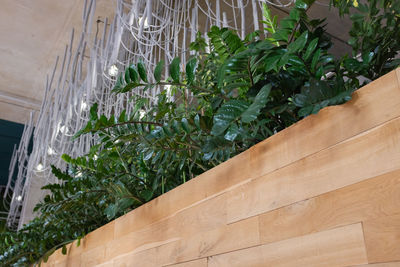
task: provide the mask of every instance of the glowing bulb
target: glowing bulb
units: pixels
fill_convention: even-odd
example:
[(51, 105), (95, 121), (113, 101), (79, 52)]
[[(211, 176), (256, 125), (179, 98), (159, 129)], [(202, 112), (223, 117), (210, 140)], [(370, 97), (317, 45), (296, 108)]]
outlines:
[(93, 158), (95, 159), (93, 160), (95, 160), (99, 159), (98, 158), (97, 154), (96, 156), (95, 154)]
[[(144, 20), (143, 25), (144, 28), (148, 28), (149, 26), (147, 16)], [(139, 25), (142, 25), (143, 17), (139, 17)]]
[(87, 110), (88, 106), (86, 102), (82, 101), (81, 104), (81, 111)]
[(140, 114), (139, 117), (141, 119), (146, 115), (146, 111), (144, 110), (140, 110), (139, 113)]
[(47, 154), (50, 155), (54, 155), (55, 153), (54, 149), (53, 149), (50, 147), (48, 147)]
[(66, 134), (68, 131), (67, 127), (64, 125), (60, 127), (59, 130), (61, 133)]
[(21, 201), (22, 200), (22, 196), (20, 195), (16, 197), (16, 199), (17, 201)]
[(40, 163), (36, 166), (36, 170), (41, 171), (43, 170), (43, 166), (42, 163)]
[(82, 173), (80, 172), (79, 171), (76, 175), (76, 177), (82, 177)]
[(117, 76), (118, 72), (118, 69), (116, 65), (114, 64), (115, 65), (111, 65), (108, 71), (109, 76), (113, 77)]

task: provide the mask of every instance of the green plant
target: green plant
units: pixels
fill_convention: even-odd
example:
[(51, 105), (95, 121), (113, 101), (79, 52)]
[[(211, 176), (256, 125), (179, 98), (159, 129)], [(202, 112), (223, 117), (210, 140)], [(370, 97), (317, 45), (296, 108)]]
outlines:
[[(353, 57), (346, 58), (343, 62), (345, 68), (349, 71), (349, 75), (353, 76), (362, 75), (368, 79), (373, 80), (385, 74), (400, 64), (400, 60), (397, 55), (400, 49), (400, 43), (398, 39), (400, 35), (400, 2), (396, 0), (375, 0), (363, 1), (359, 3), (355, 0), (350, 2), (346, 0), (331, 0), (331, 4), (339, 9), (339, 13), (343, 16), (351, 13), (350, 18), (352, 22), (352, 27), (349, 33), (350, 37), (348, 43), (353, 47)], [(358, 59), (354, 58), (356, 55), (360, 55)]]
[[(183, 72), (178, 57), (169, 64), (170, 77), (162, 77), (164, 62), (157, 64), (151, 78), (142, 62), (129, 66), (118, 78), (113, 92), (119, 94), (140, 88), (147, 90), (157, 86), (164, 87), (169, 86), (176, 99), (172, 103), (166, 90), (159, 94), (157, 104), (151, 105), (147, 98), (134, 97), (135, 108), (129, 114), (125, 110), (118, 116), (99, 115), (97, 103), (90, 110), (90, 119), (86, 126), (76, 134), (75, 139), (84, 134), (97, 134), (100, 142), (93, 146), (87, 155), (75, 159), (63, 154), (63, 158), (69, 165), (67, 172), (53, 168), (53, 173), (63, 183), (44, 186), (51, 192), (36, 208), (42, 214), (17, 233), (2, 233), (1, 238), (6, 244), (0, 244), (0, 260), (12, 266), (21, 266), (46, 259), (55, 249), (62, 248), (65, 253), (65, 244), (72, 240), (81, 238), (90, 231), (191, 179), (294, 123), (304, 117), (317, 112), (325, 106), (343, 103), (350, 99), (352, 92), (360, 86), (359, 75), (374, 79), (399, 64), (393, 57), (393, 50), (397, 53), (400, 49), (391, 43), (390, 50), (381, 50), (379, 58), (375, 55), (362, 61), (347, 55), (336, 60), (328, 51), (332, 44), (324, 29), (322, 20), (310, 20), (305, 12), (314, 1), (297, 1), (289, 16), (281, 21), (280, 26), (264, 5), (265, 26), (270, 34), (264, 39), (256, 38), (258, 33), (251, 33), (242, 41), (234, 31), (212, 27), (208, 34), (210, 41), (208, 45), (199, 33), (195, 42), (190, 45), (197, 55), (189, 59)], [(371, 77), (365, 71), (374, 69)], [(372, 31), (379, 31), (377, 27), (371, 27)], [(210, 52), (206, 53), (206, 46), (210, 46)]]

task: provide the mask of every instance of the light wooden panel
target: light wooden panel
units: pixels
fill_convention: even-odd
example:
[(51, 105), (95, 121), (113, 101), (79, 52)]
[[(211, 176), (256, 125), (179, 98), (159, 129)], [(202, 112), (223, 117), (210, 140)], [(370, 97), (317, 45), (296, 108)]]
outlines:
[(227, 210), (228, 222), (233, 222), (253, 216), (331, 191), (397, 169), (400, 165), (400, 118), (398, 118), (332, 147), (321, 151), (286, 167), (247, 183), (229, 192), (227, 203)]
[(173, 216), (161, 221), (149, 225), (137, 231), (132, 232), (120, 237), (117, 237), (112, 241), (107, 244), (106, 258), (109, 259), (130, 251), (138, 251), (155, 247), (181, 239), (181, 238), (194, 235), (199, 232), (207, 231), (226, 224), (226, 217), (225, 196), (221, 195), (206, 201), (202, 202), (197, 205), (179, 212)]
[(303, 235), (339, 226), (373, 219), (389, 215), (400, 213), (400, 169), (341, 189), (340, 189), (309, 199), (298, 202), (289, 206), (265, 213), (260, 216), (260, 235), (262, 243), (268, 243)]
[(292, 266), (296, 267), (301, 266), (342, 266), (366, 263), (367, 259), (364, 242), (362, 227), (360, 223), (330, 230), (278, 242), (236, 251), (225, 254), (210, 257), (208, 266), (212, 267), (217, 266), (275, 266)]
[(369, 220), (363, 221), (364, 228), (366, 245), (368, 250), (368, 259), (370, 263), (390, 261), (400, 261), (400, 213), (395, 215), (383, 216)]
[[(394, 71), (369, 84), (353, 94), (351, 101), (343, 105), (327, 107), (322, 110), (316, 115), (311, 115), (299, 122), (280, 132), (251, 148), (250, 162), (255, 178), (264, 175), (284, 166), (334, 145), (367, 130), (400, 116), (400, 81), (396, 83), (397, 76)], [(400, 77), (400, 68), (397, 73)]]
[(168, 244), (164, 246), (160, 246), (158, 250), (161, 265), (165, 265), (182, 262), (205, 257), (241, 249), (250, 247), (260, 245), (259, 234), (259, 224), (257, 216), (232, 224), (228, 225), (206, 232), (200, 232), (197, 234), (179, 241)]
[(318, 115), (313, 115), (249, 149), (243, 153), (181, 186), (91, 233), (83, 239), (81, 247), (68, 246), (68, 257), (57, 251), (44, 266), (101, 266), (105, 267), (152, 266), (202, 267), (207, 266), (366, 266), (387, 267), (397, 266), (400, 259), (400, 130), (400, 68), (356, 92), (348, 104), (323, 109)]

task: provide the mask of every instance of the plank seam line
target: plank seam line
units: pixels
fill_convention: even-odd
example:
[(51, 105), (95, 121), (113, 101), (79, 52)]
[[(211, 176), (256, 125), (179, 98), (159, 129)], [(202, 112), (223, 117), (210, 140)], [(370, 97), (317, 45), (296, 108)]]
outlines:
[(321, 231), (314, 232), (304, 235), (292, 237), (276, 241), (275, 242), (263, 243), (260, 242), (259, 244), (246, 247), (232, 250), (231, 251), (218, 253), (211, 255), (184, 261), (185, 262), (179, 262), (166, 265), (162, 265), (163, 267), (172, 266), (174, 265), (188, 262), (205, 258), (207, 258), (207, 262), (210, 257), (213, 257), (231, 253), (239, 251), (253, 248), (271, 244), (278, 243), (289, 240), (299, 238), (306, 236), (315, 234), (336, 229), (345, 227), (353, 225), (361, 224), (363, 222), (360, 221), (356, 222), (344, 225), (334, 227), (329, 229), (325, 229)]
[(379, 174), (375, 176), (369, 177), (361, 181), (348, 185), (343, 186), (330, 191), (321, 193), (312, 197), (311, 197), (288, 204), (278, 207), (272, 209), (265, 212), (263, 212), (259, 214), (253, 215), (234, 221), (228, 222), (227, 225), (229, 225), (243, 221), (248, 219), (275, 211), (281, 209), (286, 208), (292, 205), (298, 204), (302, 202), (308, 201), (326, 194), (337, 191), (350, 186), (354, 186), (356, 185), (378, 177), (384, 175), (394, 172), (396, 172), (400, 170), (400, 168), (397, 169), (393, 170), (392, 170)]
[(368, 253), (367, 244), (365, 237), (365, 235), (364, 224), (362, 220), (361, 224), (363, 235), (364, 246), (367, 260), (367, 265), (369, 262), (369, 257)]

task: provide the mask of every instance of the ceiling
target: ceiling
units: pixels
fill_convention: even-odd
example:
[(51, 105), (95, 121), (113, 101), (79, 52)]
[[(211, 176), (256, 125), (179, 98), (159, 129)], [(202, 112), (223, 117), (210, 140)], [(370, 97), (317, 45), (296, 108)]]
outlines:
[[(23, 123), (27, 121), (31, 110), (39, 111), (45, 88), (46, 75), (51, 74), (57, 56), (63, 54), (65, 45), (69, 43), (71, 32), (73, 27), (79, 34), (82, 21), (82, 12), (85, 0), (0, 0), (0, 115), (0, 119)], [(111, 16), (115, 4), (115, 0), (98, 0), (96, 12), (99, 17)]]
[[(23, 124), (28, 121), (32, 111), (38, 112), (44, 95), (46, 80), (46, 76), (52, 72), (57, 56), (62, 56), (66, 45), (70, 41), (72, 29), (75, 28), (75, 33), (80, 33), (82, 21), (82, 12), (85, 0), (0, 0), (0, 125), (0, 185), (5, 185), (8, 177), (8, 170), (14, 146), (19, 144), (23, 129)], [(115, 0), (97, 0), (96, 16), (102, 18), (111, 17), (115, 4)]]

